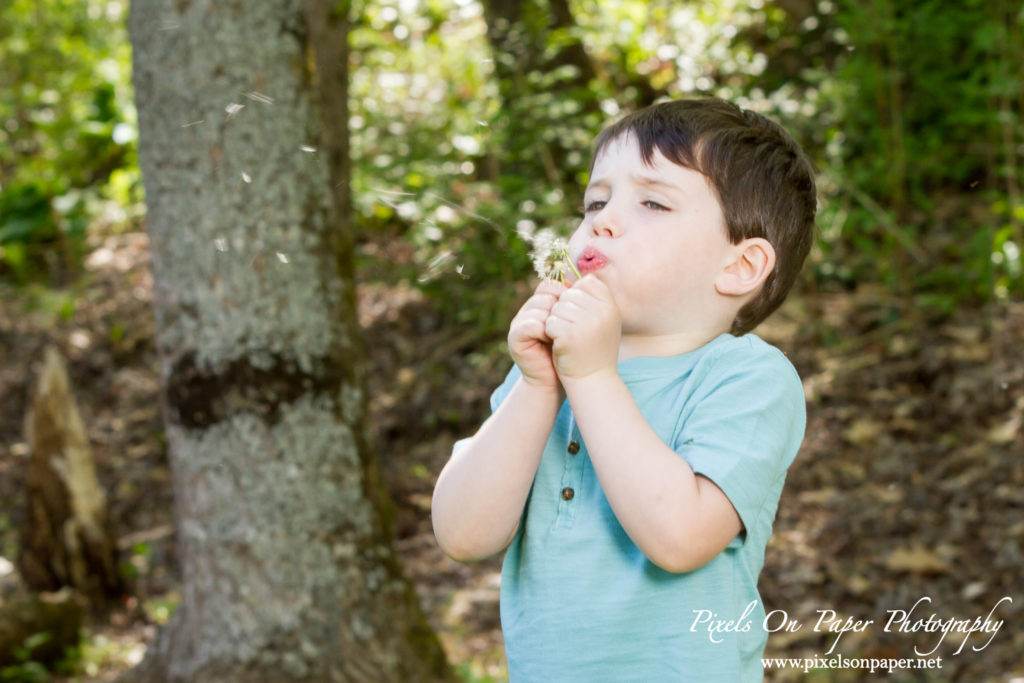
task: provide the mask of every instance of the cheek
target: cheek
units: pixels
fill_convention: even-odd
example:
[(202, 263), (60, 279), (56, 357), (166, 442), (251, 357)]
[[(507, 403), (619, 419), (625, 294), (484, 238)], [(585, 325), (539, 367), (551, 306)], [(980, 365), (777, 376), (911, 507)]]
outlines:
[(589, 231), (586, 219), (583, 219), (570, 237), (568, 244), (570, 255), (574, 258), (578, 257), (579, 253), (583, 250), (583, 245), (585, 244)]

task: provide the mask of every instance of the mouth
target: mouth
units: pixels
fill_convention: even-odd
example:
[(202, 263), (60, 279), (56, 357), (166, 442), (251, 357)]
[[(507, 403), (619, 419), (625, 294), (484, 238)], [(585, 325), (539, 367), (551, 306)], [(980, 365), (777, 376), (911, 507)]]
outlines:
[(606, 256), (601, 252), (593, 247), (587, 247), (578, 258), (577, 262), (577, 266), (580, 272), (585, 275), (591, 272), (597, 271), (606, 265), (608, 260)]

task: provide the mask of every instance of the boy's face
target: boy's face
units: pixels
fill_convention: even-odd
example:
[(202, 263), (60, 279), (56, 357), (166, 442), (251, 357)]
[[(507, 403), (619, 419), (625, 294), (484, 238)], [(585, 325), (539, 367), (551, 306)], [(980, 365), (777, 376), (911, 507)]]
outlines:
[(596, 160), (584, 198), (585, 216), (570, 240), (569, 252), (583, 274), (594, 273), (611, 291), (620, 312), (624, 335), (665, 335), (709, 330), (732, 318), (715, 289), (716, 278), (736, 256), (734, 246), (728, 241), (723, 214), (715, 194), (702, 173), (674, 164), (656, 150), (649, 166), (643, 162), (635, 136), (625, 135), (609, 142)]

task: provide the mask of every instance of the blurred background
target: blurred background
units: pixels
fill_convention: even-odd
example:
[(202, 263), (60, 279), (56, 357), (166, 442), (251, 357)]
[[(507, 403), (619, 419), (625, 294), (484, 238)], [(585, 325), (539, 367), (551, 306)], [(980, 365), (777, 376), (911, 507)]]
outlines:
[[(353, 204), (360, 320), (367, 343), (371, 433), (397, 507), (394, 541), (450, 659), (467, 680), (503, 680), (495, 560), (464, 566), (450, 562), (435, 549), (428, 524), (430, 489), (456, 438), (471, 433), (487, 413), (487, 397), (510, 365), (503, 347), (506, 324), (534, 282), (524, 235), (548, 227), (567, 235), (578, 221), (592, 137), (611, 119), (662, 98), (716, 95), (775, 118), (803, 144), (818, 171), (820, 203), (817, 243), (790, 301), (757, 332), (786, 351), (804, 378), (810, 413), (807, 440), (790, 476), (761, 583), (765, 604), (813, 622), (818, 608), (870, 619), (930, 595), (935, 612), (961, 618), (984, 616), (1001, 597), (1005, 627), (987, 648), (950, 657), (942, 672), (894, 674), (896, 680), (1007, 680), (1023, 676), (1024, 442), (1020, 433), (1024, 406), (1024, 280), (1020, 271), (1024, 233), (1024, 8), (1017, 0), (869, 0), (641, 1), (629, 0), (366, 0), (353, 2), (349, 92)], [(0, 680), (99, 679), (131, 666), (178, 602), (171, 493), (158, 399), (143, 190), (137, 160), (127, 2), (95, 0), (2, 0), (0, 18), (0, 560), (17, 558), (23, 513), (24, 418), (43, 347), (52, 341), (63, 351), (119, 537), (120, 568), (132, 594), (109, 620), (82, 624), (77, 645), (44, 667), (28, 646), (0, 672)], [(907, 656), (915, 640), (877, 631), (844, 636), (840, 649), (849, 656)], [(773, 635), (768, 653), (801, 656), (827, 648), (824, 634)], [(858, 671), (815, 673), (815, 680), (861, 680)], [(790, 670), (769, 673), (770, 681), (804, 677)]]

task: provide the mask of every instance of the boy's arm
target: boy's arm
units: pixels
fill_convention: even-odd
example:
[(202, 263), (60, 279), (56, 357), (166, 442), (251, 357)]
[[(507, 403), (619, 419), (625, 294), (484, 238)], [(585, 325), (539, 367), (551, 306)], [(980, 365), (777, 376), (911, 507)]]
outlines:
[(742, 529), (741, 518), (726, 495), (712, 481), (695, 473), (688, 463), (660, 439), (644, 418), (617, 371), (620, 326), (616, 307), (606, 287), (594, 277), (577, 282), (549, 318), (546, 329), (554, 344), (555, 364), (601, 486), (620, 524), (640, 550), (653, 562), (667, 571), (682, 572), (699, 568), (720, 553)]
[(695, 473), (687, 462), (661, 440), (644, 418), (626, 386), (614, 370), (595, 373), (579, 379), (563, 379), (564, 386), (597, 476), (616, 518), (639, 549), (653, 562), (667, 571), (682, 572), (699, 568), (719, 554), (742, 529), (740, 518), (727, 496), (710, 480)]
[(440, 474), (434, 490), (431, 511), (435, 535), (441, 548), (454, 559), (462, 561), (484, 558), (505, 548), (515, 535), (544, 448), (563, 400), (562, 391), (552, 363), (550, 341), (543, 328), (552, 307), (565, 288), (555, 282), (542, 282), (512, 321), (508, 338), (510, 352), (522, 374), (504, 401), (469, 441), (455, 452)]
[(435, 536), (442, 549), (452, 558), (461, 561), (481, 559), (504, 549), (515, 535), (543, 449), (554, 423), (562, 398), (557, 388), (536, 387), (520, 377), (504, 401), (468, 443), (456, 451), (441, 472), (434, 490), (431, 511)]

